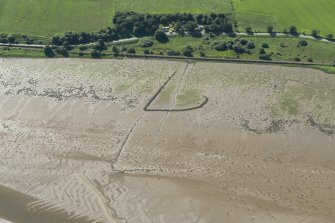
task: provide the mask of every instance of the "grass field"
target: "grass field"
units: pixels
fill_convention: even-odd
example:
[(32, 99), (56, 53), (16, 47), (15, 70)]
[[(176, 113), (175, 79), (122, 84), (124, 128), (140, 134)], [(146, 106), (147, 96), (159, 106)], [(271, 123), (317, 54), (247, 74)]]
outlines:
[(297, 26), (299, 31), (309, 34), (313, 28), (321, 31), (321, 35), (325, 35), (331, 33), (335, 34), (335, 15), (333, 12), (335, 8), (335, 1), (331, 0), (281, 0), (281, 1), (269, 0), (181, 0), (79, 0), (0, 0), (0, 33), (28, 34), (34, 36), (51, 36), (56, 33), (62, 33), (66, 31), (95, 31), (112, 25), (111, 22), (115, 11), (128, 11), (132, 10), (142, 13), (160, 13), (164, 14), (168, 13), (185, 12), (194, 14), (215, 12), (234, 13), (240, 31), (244, 31), (245, 26), (250, 26), (257, 31), (265, 31), (267, 25), (273, 25), (277, 31), (282, 31), (283, 29), (293, 25)]
[(218, 13), (223, 12), (227, 13), (232, 12), (231, 0), (172, 0), (117, 0), (117, 11), (134, 11), (144, 13), (150, 13), (154, 14), (159, 13), (165, 14), (170, 13), (174, 13), (178, 12), (183, 13), (183, 12), (196, 14), (203, 13), (208, 14), (212, 12)]
[(39, 36), (50, 36), (58, 32), (71, 31), (95, 31), (101, 28), (107, 27), (111, 22), (114, 12), (114, 0), (0, 0), (0, 32), (24, 34)]
[(246, 26), (250, 26), (255, 30), (264, 31), (267, 25), (273, 25), (277, 31), (281, 31), (289, 26), (294, 25), (297, 27), (299, 32), (305, 32), (310, 35), (312, 29), (317, 29), (321, 31), (320, 35), (325, 35), (331, 33), (335, 33), (335, 12), (334, 14), (335, 6), (335, 0), (265, 0), (232, 0), (234, 4), (234, 8), (239, 27), (242, 32)]

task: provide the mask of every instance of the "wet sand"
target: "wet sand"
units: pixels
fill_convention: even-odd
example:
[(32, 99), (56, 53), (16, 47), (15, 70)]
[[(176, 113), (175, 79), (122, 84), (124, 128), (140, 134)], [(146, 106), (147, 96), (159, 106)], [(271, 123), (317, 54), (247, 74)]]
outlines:
[(93, 222), (86, 218), (69, 214), (66, 210), (59, 209), (55, 210), (50, 209), (43, 211), (34, 210), (29, 208), (29, 204), (32, 204), (38, 202), (38, 199), (22, 193), (7, 188), (0, 185), (0, 216), (9, 220), (0, 220), (1, 223), (9, 223), (12, 221), (18, 223), (43, 223), (47, 222), (54, 223), (63, 223), (68, 222), (81, 223), (88, 223)]
[[(277, 66), (205, 63), (188, 64), (183, 62), (132, 60), (83, 60), (57, 59), (53, 60), (6, 59), (0, 63), (0, 186), (0, 217), (18, 222), (27, 217), (34, 222), (44, 222), (52, 218), (56, 222), (145, 222), (237, 222), (334, 222), (335, 194), (335, 90), (335, 77), (316, 70)], [(149, 111), (143, 110), (150, 100), (165, 82), (158, 96), (150, 104)], [(199, 109), (187, 110), (202, 103), (203, 96), (208, 97), (208, 103)], [(169, 112), (174, 109), (187, 111)]]
[(13, 223), (7, 220), (1, 219), (0, 217), (0, 223)]

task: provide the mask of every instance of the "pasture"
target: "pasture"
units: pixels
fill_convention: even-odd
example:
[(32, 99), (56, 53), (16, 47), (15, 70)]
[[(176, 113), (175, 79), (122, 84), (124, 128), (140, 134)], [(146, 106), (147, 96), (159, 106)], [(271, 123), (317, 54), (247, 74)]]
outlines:
[(39, 36), (51, 36), (56, 33), (67, 31), (95, 31), (99, 29), (110, 25), (113, 16), (114, 0), (62, 0), (0, 0), (0, 32), (24, 34)]
[(276, 31), (283, 31), (283, 29), (293, 25), (297, 27), (299, 32), (306, 32), (306, 34), (310, 34), (313, 29), (321, 30), (320, 34), (324, 36), (330, 33), (335, 33), (335, 22), (334, 24), (335, 16), (334, 12), (335, 6), (335, 1), (331, 0), (282, 0), (278, 1), (272, 0), (232, 0), (234, 4), (234, 9), (240, 31), (244, 31), (245, 26), (250, 26), (257, 31), (265, 31), (268, 25), (273, 25)]
[(141, 13), (162, 14), (175, 13), (179, 12), (180, 13), (186, 13), (199, 14), (201, 13), (208, 14), (212, 12), (217, 13), (223, 13), (221, 12), (227, 13), (232, 12), (232, 5), (230, 0), (182, 0), (184, 1), (176, 0), (117, 0), (117, 11), (135, 11)]
[(335, 1), (329, 0), (296, 0), (292, 1), (288, 0), (277, 1), (249, 0), (185, 0), (181, 1), (175, 0), (83, 0), (2, 0), (0, 3), (0, 33), (28, 34), (26, 35), (49, 37), (56, 33), (62, 33), (66, 31), (83, 31), (87, 32), (91, 31), (95, 31), (112, 25), (112, 20), (113, 16), (116, 11), (135, 11), (141, 13), (155, 13), (159, 14), (176, 13), (176, 12), (197, 14), (202, 13), (208, 14), (212, 12), (217, 13), (234, 13), (238, 25), (239, 31), (244, 31), (245, 26), (251, 26), (254, 31), (265, 31), (268, 25), (273, 25), (276, 31), (282, 31), (292, 25), (297, 26), (299, 32), (305, 32), (308, 34), (314, 29), (321, 30), (320, 34), (324, 36), (330, 33), (335, 33), (335, 23), (330, 22), (335, 19), (333, 11), (335, 7)]

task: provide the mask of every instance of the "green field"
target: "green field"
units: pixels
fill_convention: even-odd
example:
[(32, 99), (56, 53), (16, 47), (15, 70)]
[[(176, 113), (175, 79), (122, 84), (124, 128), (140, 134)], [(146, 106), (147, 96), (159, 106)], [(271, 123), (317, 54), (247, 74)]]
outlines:
[(212, 12), (216, 13), (220, 13), (224, 12), (226, 13), (232, 12), (232, 5), (230, 0), (117, 0), (117, 11), (134, 11), (142, 13), (148, 13), (155, 14), (159, 13), (163, 14), (174, 13), (178, 12), (182, 13), (187, 12), (185, 13), (199, 14), (201, 13), (208, 14)]
[(51, 36), (56, 33), (62, 33), (66, 31), (95, 31), (112, 25), (111, 21), (115, 11), (134, 11), (142, 13), (159, 13), (164, 14), (168, 13), (185, 12), (194, 14), (215, 12), (234, 13), (240, 31), (244, 31), (245, 26), (250, 26), (256, 31), (265, 31), (267, 25), (273, 25), (277, 31), (281, 31), (285, 28), (294, 25), (298, 27), (298, 31), (303, 32), (310, 33), (312, 29), (317, 29), (321, 31), (321, 35), (325, 35), (331, 33), (335, 34), (335, 4), (335, 0), (234, 0), (0, 0), (0, 33), (7, 33), (26, 34), (34, 36)]
[(335, 0), (232, 0), (234, 3), (234, 8), (240, 31), (244, 31), (245, 26), (250, 26), (257, 31), (265, 31), (267, 25), (273, 25), (276, 31), (283, 31), (283, 29), (293, 25), (297, 27), (299, 32), (306, 32), (306, 34), (310, 34), (312, 29), (316, 29), (321, 31), (320, 35), (326, 35), (330, 33), (335, 34)]
[(24, 34), (39, 36), (50, 36), (58, 32), (71, 31), (94, 31), (112, 24), (111, 23), (114, 11), (114, 0), (0, 0), (0, 32)]

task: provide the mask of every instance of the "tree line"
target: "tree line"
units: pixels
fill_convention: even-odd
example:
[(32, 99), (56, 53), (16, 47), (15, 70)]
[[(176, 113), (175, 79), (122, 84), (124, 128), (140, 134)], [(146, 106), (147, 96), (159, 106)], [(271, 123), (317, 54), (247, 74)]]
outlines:
[(110, 42), (124, 38), (128, 38), (134, 36), (138, 37), (149, 36), (154, 36), (159, 29), (160, 26), (173, 26), (176, 31), (180, 31), (183, 30), (191, 32), (195, 32), (198, 26), (202, 25), (207, 33), (211, 32), (215, 33), (224, 32), (233, 32), (233, 27), (227, 16), (221, 13), (219, 14), (212, 13), (208, 15), (202, 14), (195, 15), (188, 13), (162, 14), (140, 14), (132, 11), (130, 12), (117, 12), (113, 18), (114, 28), (108, 27), (97, 32), (79, 32), (81, 33), (73, 32), (67, 32), (62, 35), (57, 35), (53, 36), (51, 41), (53, 45), (61, 46), (60, 45), (66, 46), (71, 45), (86, 44), (99, 41)]

